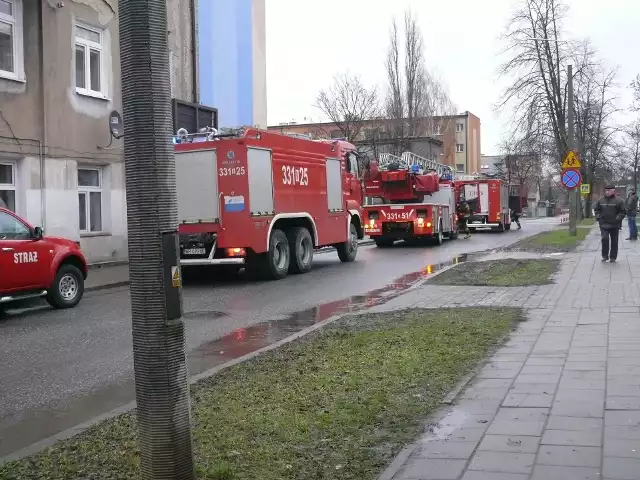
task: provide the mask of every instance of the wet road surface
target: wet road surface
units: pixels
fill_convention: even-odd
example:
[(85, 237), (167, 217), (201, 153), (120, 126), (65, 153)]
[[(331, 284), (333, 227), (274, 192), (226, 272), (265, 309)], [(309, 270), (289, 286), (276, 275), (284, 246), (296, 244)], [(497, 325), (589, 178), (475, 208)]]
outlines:
[[(374, 246), (361, 247), (355, 263), (341, 264), (334, 251), (315, 255), (313, 271), (301, 276), (293, 275), (278, 282), (254, 282), (241, 277), (223, 282), (198, 280), (184, 286), (184, 306), (190, 373), (196, 374), (277, 341), (308, 326), (338, 313), (362, 309), (383, 303), (424, 280), (436, 265), (467, 253), (511, 244), (525, 237), (553, 227), (550, 222), (526, 222), (522, 231), (514, 231), (503, 234), (477, 233), (469, 240), (446, 241), (441, 247), (409, 247), (401, 243), (389, 249), (379, 249)], [(133, 397), (130, 306), (128, 289), (124, 287), (87, 294), (78, 308), (65, 311), (37, 309), (11, 312), (0, 321), (0, 458), (131, 401)]]

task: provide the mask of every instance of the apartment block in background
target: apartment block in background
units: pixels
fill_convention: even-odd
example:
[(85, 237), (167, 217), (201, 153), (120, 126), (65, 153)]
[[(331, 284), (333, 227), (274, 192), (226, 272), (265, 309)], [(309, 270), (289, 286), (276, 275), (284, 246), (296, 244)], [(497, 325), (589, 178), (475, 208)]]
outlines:
[[(417, 135), (402, 140), (406, 147), (419, 154), (428, 152), (428, 156), (443, 164), (451, 166), (458, 173), (471, 173), (480, 172), (481, 140), (481, 123), (478, 117), (469, 112), (457, 115), (426, 118), (418, 122)], [(390, 152), (397, 142), (397, 120), (379, 118), (363, 121), (359, 136), (354, 140), (357, 146), (373, 150), (372, 143), (379, 153)], [(290, 122), (269, 126), (269, 130), (278, 131), (282, 133), (308, 135), (314, 138), (342, 138), (343, 134), (337, 124), (332, 122), (310, 123), (299, 124), (294, 122)]]

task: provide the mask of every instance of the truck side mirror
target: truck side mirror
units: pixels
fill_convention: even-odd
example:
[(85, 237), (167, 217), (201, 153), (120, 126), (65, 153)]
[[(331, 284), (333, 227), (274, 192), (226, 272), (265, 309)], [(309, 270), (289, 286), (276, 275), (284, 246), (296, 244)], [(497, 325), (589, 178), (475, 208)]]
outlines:
[(34, 236), (36, 240), (39, 240), (43, 238), (43, 231), (41, 227), (35, 227), (34, 230)]

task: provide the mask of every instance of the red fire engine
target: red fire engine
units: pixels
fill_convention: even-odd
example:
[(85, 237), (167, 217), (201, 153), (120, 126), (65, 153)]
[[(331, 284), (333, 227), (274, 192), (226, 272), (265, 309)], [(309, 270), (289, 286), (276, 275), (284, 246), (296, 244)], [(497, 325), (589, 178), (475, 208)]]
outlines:
[(362, 191), (359, 179), (356, 149), (352, 144), (342, 141), (314, 141), (251, 128), (241, 128), (226, 134), (210, 133), (187, 135), (183, 129), (175, 140), (176, 173), (180, 242), (181, 266), (223, 266), (234, 271), (244, 267), (270, 279), (281, 279), (289, 273), (304, 273), (310, 270), (315, 249), (334, 245), (342, 262), (350, 262), (356, 258), (358, 242), (364, 235), (361, 219), (362, 205)]
[(442, 244), (444, 238), (454, 239), (458, 236), (455, 187), (449, 167), (424, 158), (410, 152), (406, 152), (400, 157), (389, 154), (381, 154), (378, 163), (371, 162), (364, 181), (366, 202), (365, 211), (365, 233), (371, 237), (379, 247), (391, 246), (398, 239), (412, 242), (430, 238), (438, 245)]
[(458, 188), (458, 201), (466, 200), (471, 210), (471, 216), (468, 222), (469, 229), (488, 229), (500, 231), (510, 230), (511, 226), (509, 203), (509, 190), (507, 184), (500, 179), (483, 178), (479, 176), (463, 176), (456, 179), (456, 184)]

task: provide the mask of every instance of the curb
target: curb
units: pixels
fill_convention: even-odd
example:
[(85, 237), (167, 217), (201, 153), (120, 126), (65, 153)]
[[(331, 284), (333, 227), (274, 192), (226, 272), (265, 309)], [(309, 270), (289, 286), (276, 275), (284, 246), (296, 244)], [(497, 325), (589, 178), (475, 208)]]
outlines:
[[(79, 424), (10, 454), (0, 458), (0, 467), (2, 463), (24, 459), (26, 457), (38, 453), (47, 448), (52, 446), (59, 441), (68, 439), (104, 421), (129, 412), (136, 408), (136, 402), (132, 401), (87, 421)], [(273, 344), (260, 349), (190, 377), (188, 380), (189, 385), (208, 378), (223, 370), (252, 359), (262, 354), (275, 349), (309, 334), (345, 316), (345, 314), (339, 314), (331, 317), (315, 324)]]

